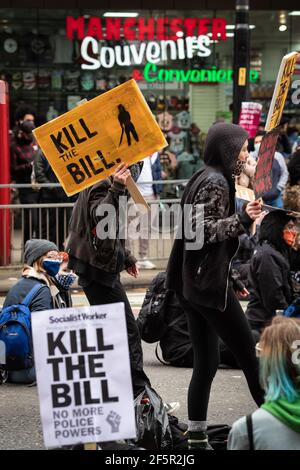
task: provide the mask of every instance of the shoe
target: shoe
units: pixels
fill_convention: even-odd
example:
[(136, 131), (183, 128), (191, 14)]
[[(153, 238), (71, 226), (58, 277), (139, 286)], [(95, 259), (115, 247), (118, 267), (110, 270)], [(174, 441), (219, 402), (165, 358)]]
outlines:
[(151, 261), (146, 259), (142, 259), (142, 260), (137, 262), (137, 267), (140, 269), (147, 269), (149, 270), (156, 269), (156, 265), (151, 262)]
[(164, 406), (165, 409), (168, 414), (172, 414), (181, 407), (179, 402), (171, 402), (169, 403), (165, 403)]
[(213, 450), (208, 441), (208, 437), (206, 432), (195, 432), (187, 431), (188, 441), (188, 449), (191, 450)]

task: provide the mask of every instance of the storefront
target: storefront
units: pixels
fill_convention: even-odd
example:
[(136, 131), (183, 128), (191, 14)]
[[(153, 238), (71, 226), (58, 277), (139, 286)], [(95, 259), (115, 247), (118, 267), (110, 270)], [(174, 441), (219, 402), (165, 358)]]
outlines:
[[(0, 77), (9, 83), (12, 117), (18, 105), (25, 103), (36, 107), (38, 114), (38, 123), (51, 119), (75, 106), (77, 102), (84, 98), (90, 99), (131, 78), (136, 79), (150, 107), (164, 130), (177, 132), (177, 138), (174, 145), (182, 150), (185, 134), (193, 121), (205, 133), (211, 124), (218, 119), (231, 120), (233, 45), (235, 12), (219, 10), (138, 10), (120, 11), (115, 17), (110, 10), (48, 9), (24, 9), (0, 8)], [(280, 11), (250, 11), (251, 47), (251, 99), (262, 103), (267, 111), (281, 58), (288, 51), (300, 49), (300, 12)], [(289, 96), (285, 112), (296, 121), (300, 121), (300, 109), (293, 105)], [(287, 28), (278, 29), (283, 23)]]

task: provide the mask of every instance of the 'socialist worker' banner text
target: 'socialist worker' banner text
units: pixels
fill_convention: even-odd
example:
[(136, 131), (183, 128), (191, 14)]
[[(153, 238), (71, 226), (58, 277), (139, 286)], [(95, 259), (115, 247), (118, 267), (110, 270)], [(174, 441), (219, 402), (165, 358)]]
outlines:
[(120, 163), (132, 164), (148, 156), (166, 146), (167, 142), (137, 85), (133, 79), (87, 102), (34, 130), (34, 134), (42, 150), (68, 196), (75, 194), (112, 174)]
[(123, 302), (107, 305), (36, 312), (32, 313), (32, 321), (35, 361), (41, 414), (45, 446), (50, 448), (81, 443), (113, 441), (126, 438), (136, 438), (135, 422), (128, 346), (124, 308)]

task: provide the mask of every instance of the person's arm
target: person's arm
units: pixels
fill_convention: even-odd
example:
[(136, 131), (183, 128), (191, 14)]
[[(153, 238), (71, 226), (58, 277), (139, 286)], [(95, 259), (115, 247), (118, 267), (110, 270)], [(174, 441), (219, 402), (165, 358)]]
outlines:
[(53, 302), (51, 294), (49, 287), (45, 285), (45, 287), (41, 288), (33, 299), (31, 303), (30, 308), (31, 312), (35, 311), (39, 311), (48, 310), (53, 308)]
[(253, 269), (255, 273), (260, 291), (261, 300), (266, 311), (271, 312), (271, 313), (278, 309), (285, 309), (288, 305), (288, 300), (285, 295), (284, 290), (284, 281), (282, 269), (273, 256), (265, 252), (260, 257), (253, 260)]
[(16, 148), (12, 147), (11, 150), (11, 169), (12, 175), (19, 174), (24, 171), (31, 169), (31, 162), (26, 159), (21, 152), (19, 152)]
[[(256, 208), (261, 206), (255, 202), (247, 204), (246, 208), (242, 213), (234, 214), (228, 217), (224, 217), (226, 208), (225, 201), (229, 201), (229, 189), (227, 183), (222, 177), (216, 182), (209, 180), (199, 190), (195, 198), (193, 205), (192, 228), (194, 234), (197, 227), (197, 233), (204, 233), (204, 243), (217, 243), (227, 239), (234, 238), (247, 230), (251, 225), (255, 219)], [(201, 209), (197, 214), (197, 205), (200, 210), (202, 204), (204, 208), (204, 218)]]
[(135, 265), (137, 261), (137, 260), (128, 248), (126, 248), (124, 249), (125, 255), (125, 262), (124, 260), (125, 269), (129, 269), (128, 268)]
[(279, 180), (277, 184), (277, 188), (281, 191), (284, 189), (287, 183), (289, 176), (289, 175), (286, 163), (284, 158), (281, 153), (277, 152), (276, 151), (274, 159), (275, 158), (276, 158), (279, 164), (280, 168), (281, 171)]
[[(45, 158), (40, 151), (38, 151), (34, 160), (34, 165), (35, 177), (37, 182), (42, 184), (45, 183), (50, 183), (49, 178), (48, 180), (47, 174), (45, 170)], [(47, 161), (46, 164), (48, 164)]]

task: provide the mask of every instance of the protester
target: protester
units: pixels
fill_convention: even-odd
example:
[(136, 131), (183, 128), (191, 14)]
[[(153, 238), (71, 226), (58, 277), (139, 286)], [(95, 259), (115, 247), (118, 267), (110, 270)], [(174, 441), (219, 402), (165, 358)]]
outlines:
[[(69, 307), (71, 305), (62, 299), (61, 292), (60, 281), (55, 280), (55, 276), (58, 274), (62, 260), (57, 247), (54, 243), (48, 241), (43, 239), (31, 239), (26, 242), (24, 253), (24, 260), (25, 264), (23, 268), (22, 277), (9, 291), (3, 305), (3, 309), (12, 305), (22, 303), (27, 295), (35, 285), (41, 284), (41, 288), (35, 295), (29, 305), (30, 312), (47, 310), (57, 308)], [(16, 383), (31, 383), (36, 380), (35, 373), (35, 366), (29, 369), (10, 371), (8, 375), (8, 381)], [(61, 289), (67, 290), (65, 286)]]
[(82, 287), (91, 305), (99, 305), (120, 302), (124, 302), (130, 358), (134, 397), (138, 396), (150, 382), (143, 369), (143, 358), (140, 335), (125, 291), (120, 281), (120, 272), (126, 269), (130, 275), (137, 277), (138, 271), (136, 260), (125, 246), (125, 239), (120, 238), (119, 216), (115, 220), (115, 233), (100, 239), (96, 232), (96, 227), (103, 217), (97, 215), (97, 209), (105, 208), (109, 206), (119, 214), (120, 196), (128, 197), (126, 189), (126, 183), (129, 175), (135, 173), (135, 181), (140, 170), (140, 165), (135, 166), (138, 171), (129, 170), (125, 164), (120, 164), (112, 176), (82, 191), (79, 195), (74, 207), (70, 223), (70, 235), (68, 243), (69, 262), (68, 266), (79, 276), (79, 283)]
[[(300, 321), (295, 319), (288, 319), (284, 317), (277, 317), (273, 319), (272, 324), (265, 329), (257, 346), (260, 366), (260, 380), (265, 393), (265, 403), (250, 416), (241, 418), (235, 422), (229, 435), (228, 450), (300, 450), (300, 388), (299, 381), (300, 377), (299, 354), (297, 350), (300, 338)], [(252, 440), (247, 429), (247, 417), (252, 434)]]
[[(257, 360), (255, 356), (254, 342), (245, 316), (232, 288), (228, 286), (228, 276), (230, 264), (238, 245), (238, 236), (246, 230), (261, 213), (261, 205), (256, 201), (248, 203), (243, 213), (235, 214), (235, 194), (234, 177), (240, 175), (248, 155), (248, 133), (237, 125), (222, 123), (213, 125), (209, 130), (204, 153), (205, 167), (196, 173), (188, 183), (181, 202), (183, 217), (182, 225), (175, 240), (167, 269), (167, 287), (175, 291), (188, 319), (189, 329), (194, 351), (194, 368), (188, 394), (188, 435), (190, 448), (209, 448), (206, 431), (207, 410), (211, 385), (219, 363), (218, 337), (220, 337), (234, 354), (245, 374), (252, 395), (258, 405), (262, 403), (262, 390), (259, 384)], [(192, 225), (192, 232), (204, 236), (204, 245), (197, 246), (196, 241), (192, 244), (186, 231)], [(192, 206), (192, 217), (184, 217), (186, 204)], [(201, 209), (204, 205), (204, 219)], [(195, 211), (200, 208), (200, 215)]]
[[(33, 167), (34, 161), (38, 148), (34, 140), (34, 137), (32, 132), (35, 127), (32, 120), (25, 120), (14, 129), (14, 138), (12, 141), (10, 148), (11, 176), (13, 181), (18, 184), (32, 184)], [(29, 238), (37, 237), (38, 227), (38, 216), (37, 209), (33, 208), (29, 209), (24, 208), (24, 216), (22, 225), (23, 233), (23, 246)], [(27, 188), (19, 188), (18, 192), (21, 205), (22, 204), (37, 204), (39, 197), (38, 193), (34, 187), (29, 187)]]
[[(42, 208), (40, 210), (42, 237), (50, 240), (58, 245), (59, 249), (65, 249), (64, 244), (67, 237), (67, 230), (69, 221), (71, 214), (71, 208)], [(34, 163), (35, 180), (37, 184), (54, 184), (59, 182), (48, 161), (40, 149), (37, 152)], [(77, 198), (69, 198), (66, 194), (62, 187), (42, 187), (39, 191), (39, 198), (38, 203), (43, 204), (68, 203), (73, 201)]]
[[(151, 203), (157, 199), (162, 190), (162, 184), (153, 184), (153, 181), (158, 181), (162, 179), (161, 172), (160, 159), (157, 152), (143, 160), (143, 166), (140, 174), (137, 180), (137, 185), (141, 193), (146, 201)], [(139, 269), (154, 269), (156, 268), (155, 264), (148, 259), (149, 255), (149, 238), (152, 224), (158, 223), (158, 204), (151, 204), (151, 214), (150, 219), (147, 211), (138, 214), (140, 230), (139, 237), (139, 256), (140, 260), (136, 263)], [(128, 220), (132, 221), (131, 216)], [(132, 238), (129, 236), (128, 241)]]
[(300, 252), (293, 249), (297, 234), (294, 218), (283, 211), (275, 210), (266, 215), (260, 226), (259, 239), (259, 243), (254, 251), (251, 261), (249, 277), (250, 281), (250, 294), (246, 314), (252, 330), (261, 333), (264, 327), (269, 324), (276, 313), (276, 310), (285, 309), (292, 301), (291, 281), (290, 274), (291, 270), (300, 271)]

